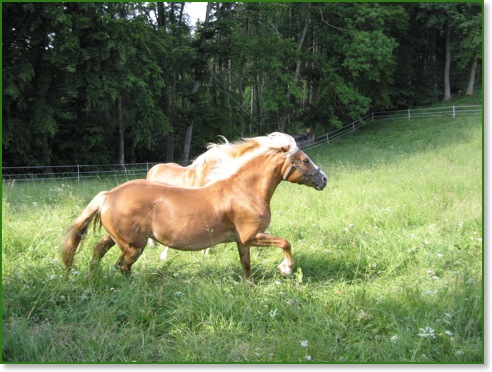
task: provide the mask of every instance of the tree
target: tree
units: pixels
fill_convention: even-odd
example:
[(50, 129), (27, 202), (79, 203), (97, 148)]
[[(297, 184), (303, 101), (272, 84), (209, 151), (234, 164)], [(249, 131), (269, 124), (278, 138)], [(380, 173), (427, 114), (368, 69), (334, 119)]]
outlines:
[(480, 25), (481, 13), (482, 9), (481, 4), (471, 3), (472, 4), (450, 3), (423, 3), (419, 5), (423, 11), (418, 15), (425, 20), (426, 27), (434, 30), (445, 39), (444, 87), (443, 100), (447, 101), (452, 97), (451, 84), (451, 65), (453, 54), (465, 61), (472, 61), (472, 71), (470, 80), (474, 80), (474, 76), (476, 69), (473, 65), (479, 54), (481, 29)]
[[(209, 28), (209, 25), (211, 14), (214, 4), (213, 2), (208, 2), (207, 5), (205, 19), (203, 26), (199, 34), (199, 44), (197, 50), (197, 54), (193, 73), (194, 79), (191, 91), (190, 102), (191, 103), (190, 108), (192, 115), (196, 113), (197, 109), (198, 92), (202, 83), (202, 81), (206, 64), (206, 56), (205, 52), (206, 42), (210, 37), (213, 30)], [(183, 148), (183, 158), (182, 163), (184, 166), (188, 165), (193, 131), (193, 120), (187, 124)]]
[(56, 133), (58, 128), (62, 103), (58, 99), (60, 93), (63, 88), (58, 78), (61, 72), (56, 69), (49, 60), (53, 48), (52, 41), (55, 21), (62, 11), (61, 5), (53, 3), (32, 3), (12, 4), (2, 4), (4, 10), (2, 14), (4, 40), (3, 45), (3, 94), (2, 108), (3, 114), (3, 136), (2, 143), (4, 164), (13, 166), (26, 164), (45, 165), (50, 163), (51, 151), (51, 143)]
[(242, 135), (259, 135), (278, 130), (292, 133), (325, 131), (359, 119), (371, 111), (410, 107), (450, 97), (460, 91), (472, 94), (481, 72), (482, 3), (234, 3), (224, 2), (208, 3), (205, 22), (197, 23), (193, 30), (184, 3), (3, 3), (3, 149), (4, 165), (124, 163), (138, 161), (179, 161), (185, 164), (220, 134), (232, 139)]

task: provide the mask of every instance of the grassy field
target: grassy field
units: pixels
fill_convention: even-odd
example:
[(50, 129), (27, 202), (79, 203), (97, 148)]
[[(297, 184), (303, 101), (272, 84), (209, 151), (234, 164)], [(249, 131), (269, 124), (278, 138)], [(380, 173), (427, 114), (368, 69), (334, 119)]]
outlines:
[(274, 269), (284, 256), (278, 248), (252, 248), (252, 267), (256, 285), (251, 286), (244, 281), (235, 244), (216, 246), (208, 257), (198, 252), (170, 251), (168, 261), (159, 261), (160, 248), (148, 248), (133, 268), (133, 277), (124, 277), (112, 267), (120, 251), (113, 247), (91, 279), (87, 274), (92, 245), (103, 233), (91, 231), (75, 261), (75, 270), (67, 279), (59, 257), (59, 246), (66, 229), (97, 192), (114, 187), (120, 180), (43, 183), (21, 183), (4, 185), (2, 203), (2, 362), (112, 362), (217, 363), (238, 362), (265, 363), (483, 363), (482, 206), (482, 125), (479, 116), (452, 120), (436, 118), (411, 121), (379, 121), (330, 144), (307, 152), (329, 177), (328, 187), (321, 193), (303, 186), (281, 183), (272, 201), (273, 218), (268, 232), (290, 240), (296, 264), (294, 276), (285, 279)]

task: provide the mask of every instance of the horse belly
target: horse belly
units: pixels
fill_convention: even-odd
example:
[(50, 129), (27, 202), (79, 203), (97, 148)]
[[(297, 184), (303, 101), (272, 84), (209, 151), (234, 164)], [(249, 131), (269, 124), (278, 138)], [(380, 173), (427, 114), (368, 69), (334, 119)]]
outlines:
[(182, 250), (201, 250), (221, 243), (237, 241), (234, 225), (223, 215), (214, 209), (212, 205), (206, 206), (203, 204), (198, 208), (187, 208), (187, 203), (180, 203), (176, 205), (163, 201), (156, 209), (153, 218), (152, 230), (154, 239), (169, 247)]
[(155, 239), (168, 247), (180, 250), (200, 250), (208, 248), (221, 243), (237, 241), (236, 234), (232, 231), (204, 227), (202, 228), (190, 228), (190, 227), (179, 229), (169, 227), (165, 229), (159, 229), (155, 233)]

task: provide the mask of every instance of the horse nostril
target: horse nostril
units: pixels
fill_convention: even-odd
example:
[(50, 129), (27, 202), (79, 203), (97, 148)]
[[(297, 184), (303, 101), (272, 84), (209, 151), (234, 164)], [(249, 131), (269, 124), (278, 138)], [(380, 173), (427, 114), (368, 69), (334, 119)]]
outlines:
[(328, 178), (324, 177), (323, 176), (322, 181), (326, 184), (328, 180), (326, 179)]

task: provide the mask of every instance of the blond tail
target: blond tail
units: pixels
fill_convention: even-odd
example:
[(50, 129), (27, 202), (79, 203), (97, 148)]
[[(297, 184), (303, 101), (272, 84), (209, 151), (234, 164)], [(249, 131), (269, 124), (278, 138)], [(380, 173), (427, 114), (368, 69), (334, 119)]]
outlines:
[(61, 249), (61, 257), (68, 271), (71, 269), (76, 252), (81, 240), (86, 233), (90, 223), (97, 216), (99, 219), (99, 212), (106, 199), (107, 191), (103, 191), (93, 198), (93, 199), (78, 218), (73, 223), (68, 230), (64, 239)]

